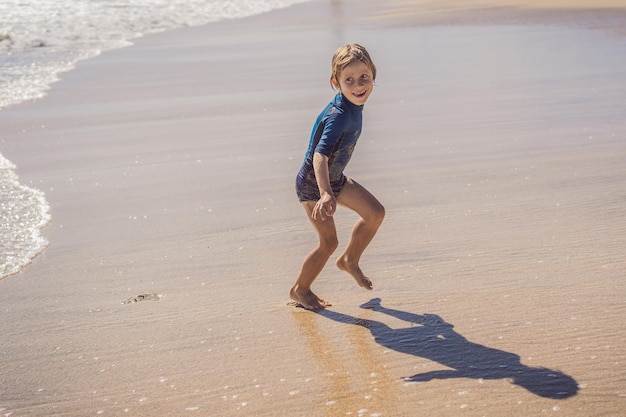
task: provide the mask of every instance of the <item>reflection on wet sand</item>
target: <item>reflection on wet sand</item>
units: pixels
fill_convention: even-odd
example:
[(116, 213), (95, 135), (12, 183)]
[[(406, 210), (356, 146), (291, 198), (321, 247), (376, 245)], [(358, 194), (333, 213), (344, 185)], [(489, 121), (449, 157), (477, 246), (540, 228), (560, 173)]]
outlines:
[(389, 375), (381, 364), (383, 360), (377, 353), (369, 335), (365, 333), (358, 327), (351, 328), (347, 335), (348, 343), (343, 340), (330, 340), (318, 326), (319, 316), (308, 311), (296, 309), (293, 314), (294, 319), (305, 341), (311, 352), (320, 374), (327, 382), (328, 388), (321, 402), (327, 416), (350, 415), (358, 415), (366, 410), (369, 415), (393, 415), (398, 403), (397, 378)]

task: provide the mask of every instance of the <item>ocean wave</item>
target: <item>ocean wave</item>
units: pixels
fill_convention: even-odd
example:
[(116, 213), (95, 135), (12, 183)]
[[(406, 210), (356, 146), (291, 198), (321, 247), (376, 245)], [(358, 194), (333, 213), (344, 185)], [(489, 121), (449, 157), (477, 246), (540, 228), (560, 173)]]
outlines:
[(132, 40), (145, 35), (188, 26), (196, 26), (220, 20), (245, 17), (309, 0), (41, 0), (37, 1), (17, 0), (3, 0), (0, 5), (0, 109), (28, 100), (42, 97), (51, 84), (58, 80), (58, 74), (73, 68), (78, 61), (96, 56), (104, 51), (129, 45)]
[(18, 272), (47, 247), (48, 241), (42, 235), (42, 229), (50, 222), (49, 206), (43, 193), (39, 190), (20, 184), (13, 164), (0, 154), (0, 279)]

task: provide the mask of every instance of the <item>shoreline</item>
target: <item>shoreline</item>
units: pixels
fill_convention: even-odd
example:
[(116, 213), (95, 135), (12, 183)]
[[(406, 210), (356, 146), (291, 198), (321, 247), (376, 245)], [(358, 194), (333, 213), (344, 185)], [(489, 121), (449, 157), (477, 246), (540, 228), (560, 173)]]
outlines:
[[(126, 48), (108, 52), (65, 74), (45, 98), (0, 111), (8, 157), (17, 164), (21, 180), (47, 193), (53, 221), (43, 230), (51, 245), (22, 273), (0, 280), (4, 341), (0, 344), (1, 412), (20, 416), (67, 415), (282, 415), (411, 415), (417, 409), (429, 415), (534, 415), (555, 410), (571, 416), (620, 413), (624, 404), (623, 372), (613, 366), (626, 359), (620, 320), (625, 312), (622, 256), (626, 224), (622, 216), (626, 125), (622, 117), (626, 41), (577, 26), (548, 29), (523, 26), (411, 26), (394, 14), (375, 21), (377, 2), (315, 2), (248, 18), (149, 36)], [(289, 307), (288, 289), (313, 236), (293, 193), (293, 179), (303, 156), (313, 119), (333, 94), (328, 84), (328, 61), (337, 44), (357, 39), (368, 47), (379, 69), (379, 80), (365, 112), (364, 134), (348, 170), (388, 208), (388, 217), (364, 258), (364, 269), (376, 279), (374, 292), (364, 292), (330, 263), (316, 283), (320, 296), (334, 301), (327, 313), (316, 314)], [(530, 376), (533, 369), (547, 369), (560, 376), (566, 394), (557, 399), (544, 374), (536, 374), (544, 385), (534, 388), (493, 367), (504, 364)], [(336, 215), (342, 245), (354, 218), (345, 209)], [(359, 307), (379, 297), (383, 309)], [(344, 18), (351, 9), (357, 12), (346, 26)], [(446, 14), (458, 1), (439, 6)], [(441, 343), (431, 354), (428, 343)], [(469, 372), (477, 362), (486, 368)]]

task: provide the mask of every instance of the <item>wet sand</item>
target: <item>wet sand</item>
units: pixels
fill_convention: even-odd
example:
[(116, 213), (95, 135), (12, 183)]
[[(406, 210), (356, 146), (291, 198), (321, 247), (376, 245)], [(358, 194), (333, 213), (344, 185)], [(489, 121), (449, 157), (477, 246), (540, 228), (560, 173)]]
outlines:
[[(626, 405), (624, 270), (626, 179), (626, 61), (625, 12), (612, 7), (620, 2), (548, 2), (506, 2), (478, 2), (419, 2), (317, 1), (259, 16), (152, 36), (85, 62), (61, 79), (46, 98), (0, 111), (1, 151), (17, 165), (21, 180), (46, 192), (53, 220), (44, 232), (51, 246), (23, 272), (0, 281), (0, 414), (14, 417), (59, 415), (212, 416), (383, 416), (620, 415)], [(313, 288), (334, 306), (319, 315), (289, 306), (288, 290), (315, 237), (294, 195), (293, 180), (305, 151), (312, 122), (333, 94), (328, 82), (330, 56), (337, 46), (351, 41), (367, 45), (380, 73), (364, 114), (364, 131), (347, 173), (371, 190), (386, 206), (387, 218), (361, 263), (376, 287), (368, 293), (330, 263)], [(355, 217), (343, 209), (336, 216), (342, 250)]]

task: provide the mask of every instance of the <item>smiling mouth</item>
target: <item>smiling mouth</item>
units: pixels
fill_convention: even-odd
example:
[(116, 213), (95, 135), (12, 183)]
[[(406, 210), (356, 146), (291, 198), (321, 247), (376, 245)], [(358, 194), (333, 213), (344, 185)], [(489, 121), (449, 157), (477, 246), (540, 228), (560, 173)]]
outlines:
[(361, 97), (365, 95), (367, 92), (367, 90), (364, 91), (360, 93), (353, 93), (353, 95), (357, 97)]

